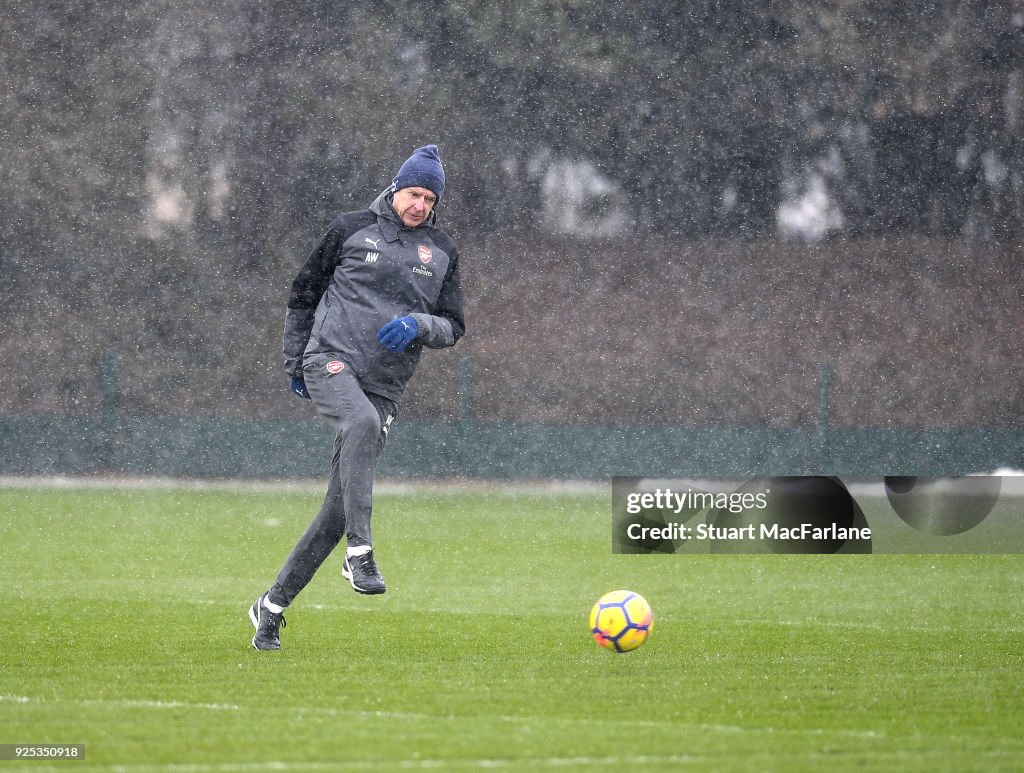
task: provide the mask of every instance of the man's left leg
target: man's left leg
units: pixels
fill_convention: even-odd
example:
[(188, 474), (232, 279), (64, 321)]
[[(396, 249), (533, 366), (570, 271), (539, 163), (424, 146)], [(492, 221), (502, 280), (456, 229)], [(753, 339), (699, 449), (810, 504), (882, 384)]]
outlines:
[(337, 481), (340, 492), (347, 546), (342, 572), (358, 592), (369, 594), (383, 593), (386, 589), (376, 565), (372, 550), (371, 514), (374, 473), (388, 434), (397, 412), (395, 401), (370, 393), (364, 393), (354, 375), (346, 369), (332, 371), (315, 366), (311, 374), (307, 365), (307, 387), (318, 411), (335, 426), (337, 434), (332, 482)]
[[(376, 410), (378, 419), (376, 435), (372, 438), (367, 437), (361, 444), (354, 437), (351, 449), (345, 443), (339, 456), (339, 471), (343, 476), (347, 473), (344, 499), (346, 512), (353, 514), (345, 520), (346, 553), (342, 567), (342, 574), (357, 592), (369, 595), (382, 594), (387, 589), (377, 566), (373, 549), (371, 525), (373, 476), (389, 432), (397, 413), (397, 407), (393, 401), (374, 394), (367, 394), (367, 398)], [(368, 465), (370, 474), (365, 474)]]

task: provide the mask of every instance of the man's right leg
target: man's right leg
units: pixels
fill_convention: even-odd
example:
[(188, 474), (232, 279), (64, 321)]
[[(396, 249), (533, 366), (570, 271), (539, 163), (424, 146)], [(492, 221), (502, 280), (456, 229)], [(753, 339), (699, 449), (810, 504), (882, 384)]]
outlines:
[[(383, 446), (385, 416), (394, 419), (396, 405), (385, 398), (370, 399), (361, 389), (351, 373), (328, 367), (336, 362), (319, 355), (306, 363), (306, 384), (318, 412), (330, 421), (336, 432), (334, 451), (328, 490), (320, 510), (293, 548), (270, 591), (259, 598), (249, 613), (257, 632), (252, 644), (258, 649), (279, 649), (277, 625), (283, 625), (283, 611), (307, 585), (321, 565), (337, 546), (346, 532), (346, 512), (358, 528), (348, 534), (350, 542), (369, 550), (370, 542), (369, 524), (371, 507), (373, 472)], [(365, 593), (383, 593), (384, 586), (370, 553), (364, 553), (356, 562), (364, 578), (358, 581), (352, 577), (352, 568), (347, 557), (342, 571), (358, 591)], [(260, 616), (264, 608), (272, 614)]]
[[(372, 507), (373, 474), (387, 434), (382, 431), (385, 416), (395, 417), (396, 407), (393, 401), (365, 394), (349, 370), (329, 366), (341, 362), (327, 355), (309, 357), (305, 364), (305, 382), (318, 413), (330, 422), (336, 433), (328, 490), (321, 509), (293, 549), (269, 593), (269, 600), (275, 605), (286, 608), (309, 582), (343, 537), (347, 536), (349, 547), (370, 546), (370, 515)], [(383, 583), (372, 592), (383, 592)]]
[(255, 630), (251, 645), (258, 650), (280, 650), (280, 628), (285, 625), (284, 610), (310, 581), (320, 566), (335, 548), (343, 535), (345, 524), (344, 514), (342, 510), (338, 463), (340, 439), (336, 439), (334, 456), (328, 490), (320, 511), (297, 542), (281, 570), (272, 588), (257, 599), (249, 610), (249, 616)]
[(342, 499), (343, 487), (340, 478), (339, 462), (341, 438), (339, 434), (335, 439), (333, 456), (327, 493), (318, 513), (294, 546), (278, 575), (275, 583), (269, 593), (269, 600), (280, 607), (288, 607), (311, 580), (322, 564), (338, 545), (345, 532), (345, 518)]

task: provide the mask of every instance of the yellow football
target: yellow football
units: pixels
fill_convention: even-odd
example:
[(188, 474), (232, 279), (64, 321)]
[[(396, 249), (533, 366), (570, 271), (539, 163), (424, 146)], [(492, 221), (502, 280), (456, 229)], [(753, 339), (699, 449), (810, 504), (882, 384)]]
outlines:
[(653, 626), (653, 615), (651, 607), (643, 597), (632, 591), (623, 589), (609, 592), (602, 596), (592, 607), (589, 618), (590, 631), (595, 641), (603, 648), (619, 653), (635, 650), (646, 641)]

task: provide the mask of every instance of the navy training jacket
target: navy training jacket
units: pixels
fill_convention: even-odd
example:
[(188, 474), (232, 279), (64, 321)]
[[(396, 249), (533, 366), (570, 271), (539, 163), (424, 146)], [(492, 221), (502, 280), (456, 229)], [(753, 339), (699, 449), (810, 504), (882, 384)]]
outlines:
[[(457, 247), (452, 239), (435, 225), (435, 212), (420, 226), (408, 229), (400, 220), (390, 204), (393, 188), (382, 191), (368, 209), (343, 213), (333, 221), (306, 260), (291, 286), (284, 328), (284, 366), (288, 374), (301, 377), (304, 356), (333, 353), (352, 370), (363, 390), (398, 401), (417, 365), (423, 347), (438, 348), (453, 346), (465, 332)], [(407, 314), (418, 321), (418, 337), (401, 353), (390, 352), (378, 343), (376, 334), (385, 323)]]

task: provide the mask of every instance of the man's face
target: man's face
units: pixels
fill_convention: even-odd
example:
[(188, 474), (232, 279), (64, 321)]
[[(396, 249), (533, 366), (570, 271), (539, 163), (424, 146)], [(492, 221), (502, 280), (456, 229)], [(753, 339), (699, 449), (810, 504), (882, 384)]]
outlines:
[(425, 222), (437, 200), (436, 195), (428, 189), (420, 187), (407, 187), (395, 192), (393, 199), (393, 207), (398, 216), (407, 227), (415, 227)]

